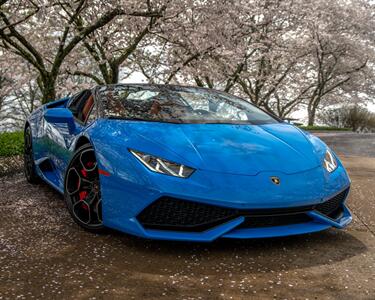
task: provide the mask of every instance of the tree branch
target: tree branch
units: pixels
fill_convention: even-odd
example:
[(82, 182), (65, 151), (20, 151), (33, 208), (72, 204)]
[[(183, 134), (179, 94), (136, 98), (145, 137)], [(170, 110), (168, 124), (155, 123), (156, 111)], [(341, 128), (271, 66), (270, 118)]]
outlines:
[(144, 17), (156, 17), (161, 16), (159, 11), (155, 12), (149, 11), (141, 12), (143, 11), (127, 12), (121, 8), (117, 8), (106, 13), (98, 19), (93, 24), (86, 27), (82, 28), (78, 34), (74, 36), (68, 44), (59, 54), (57, 59), (55, 60), (54, 69), (58, 69), (60, 66), (63, 60), (75, 47), (79, 43), (85, 38), (96, 30), (106, 25), (110, 22), (117, 16), (122, 15)]
[[(4, 13), (0, 10), (0, 17), (8, 27), (10, 34), (5, 34), (4, 30), (0, 30), (0, 36), (4, 39), (21, 53), (25, 56), (22, 56), (41, 71), (45, 71), (45, 69), (42, 57), (38, 51), (28, 42), (24, 36), (19, 33), (11, 23)], [(25, 50), (21, 46), (11, 39), (12, 36), (16, 38), (19, 42), (29, 53), (27, 55)]]
[(92, 79), (94, 81), (99, 85), (103, 85), (104, 83), (101, 79), (93, 74), (87, 73), (88, 72), (78, 71), (78, 70), (74, 72), (67, 71), (68, 74), (74, 76), (83, 76)]

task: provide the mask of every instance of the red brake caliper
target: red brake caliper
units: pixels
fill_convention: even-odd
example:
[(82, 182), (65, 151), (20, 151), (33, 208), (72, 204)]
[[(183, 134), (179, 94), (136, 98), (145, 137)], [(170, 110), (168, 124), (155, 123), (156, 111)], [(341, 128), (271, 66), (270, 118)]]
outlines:
[[(88, 191), (83, 191), (79, 192), (79, 200), (82, 201), (86, 198), (88, 193), (86, 192)], [(88, 210), (88, 206), (84, 203), (82, 206), (83, 209)]]
[(87, 177), (87, 173), (86, 170), (82, 169), (81, 172), (84, 177)]
[[(82, 201), (87, 197), (88, 193), (87, 191), (80, 191), (79, 194), (79, 200)], [(81, 173), (84, 176), (82, 177), (87, 177), (87, 173), (85, 169), (83, 169), (82, 168)], [(85, 204), (83, 204), (82, 207), (83, 209), (88, 210), (88, 206)]]

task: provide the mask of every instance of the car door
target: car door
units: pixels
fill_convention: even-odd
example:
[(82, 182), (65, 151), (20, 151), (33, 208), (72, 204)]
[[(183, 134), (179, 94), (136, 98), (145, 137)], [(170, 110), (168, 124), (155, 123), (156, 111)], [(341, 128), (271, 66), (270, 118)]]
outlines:
[(54, 180), (59, 187), (63, 187), (64, 177), (65, 171), (72, 155), (71, 146), (75, 139), (82, 131), (86, 125), (87, 120), (92, 108), (94, 102), (91, 90), (85, 90), (73, 96), (66, 106), (72, 113), (74, 118), (75, 128), (74, 132), (71, 132), (66, 123), (48, 123), (46, 132), (49, 142), (49, 157), (55, 171)]

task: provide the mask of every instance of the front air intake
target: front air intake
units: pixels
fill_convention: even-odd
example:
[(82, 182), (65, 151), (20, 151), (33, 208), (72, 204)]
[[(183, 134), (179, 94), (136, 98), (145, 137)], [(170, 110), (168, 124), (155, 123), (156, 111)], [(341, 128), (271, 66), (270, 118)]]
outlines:
[(307, 212), (314, 210), (332, 219), (336, 219), (340, 217), (343, 211), (343, 204), (350, 189), (347, 189), (328, 200), (320, 204), (300, 207), (261, 209), (254, 209), (244, 210), (228, 208), (169, 197), (163, 197), (158, 199), (143, 210), (136, 218), (142, 226), (147, 229), (154, 229), (176, 231), (201, 232), (222, 224), (241, 216), (245, 217), (245, 221), (237, 227), (237, 229), (254, 228), (258, 228), (289, 225), (312, 222), (312, 218), (308, 216)]
[(169, 230), (199, 232), (211, 228), (227, 221), (237, 216), (237, 210), (228, 208), (224, 208), (216, 206), (167, 197), (162, 197), (154, 202), (140, 213), (137, 218), (140, 223), (146, 228)]
[(349, 188), (348, 188), (335, 196), (324, 202), (315, 206), (315, 210), (322, 214), (327, 216), (331, 218), (332, 219), (336, 219), (341, 216), (342, 210), (342, 206), (348, 194), (349, 190)]

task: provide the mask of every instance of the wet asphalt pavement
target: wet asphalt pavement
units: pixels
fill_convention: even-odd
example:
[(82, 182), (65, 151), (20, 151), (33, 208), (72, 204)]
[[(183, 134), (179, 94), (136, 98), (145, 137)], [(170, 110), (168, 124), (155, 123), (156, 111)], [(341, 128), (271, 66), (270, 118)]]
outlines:
[(79, 228), (70, 218), (60, 195), (45, 184), (34, 186), (27, 183), (21, 174), (0, 178), (0, 299), (375, 299), (375, 135), (360, 135), (342, 134), (324, 135), (323, 139), (338, 152), (348, 170), (353, 182), (349, 202), (354, 218), (353, 223), (346, 229), (341, 231), (333, 229), (314, 234), (274, 239), (252, 240), (219, 240), (211, 244), (198, 244), (154, 241), (144, 240), (113, 231), (103, 235), (94, 235)]
[(360, 134), (349, 132), (337, 132), (329, 133), (317, 132), (315, 134), (322, 138), (324, 141), (338, 153), (342, 155), (349, 156), (371, 157), (375, 157), (375, 134)]

